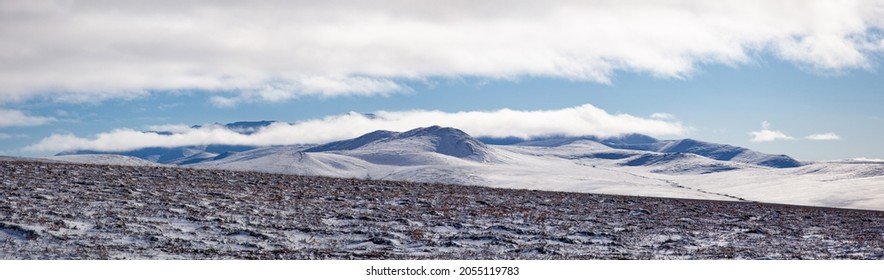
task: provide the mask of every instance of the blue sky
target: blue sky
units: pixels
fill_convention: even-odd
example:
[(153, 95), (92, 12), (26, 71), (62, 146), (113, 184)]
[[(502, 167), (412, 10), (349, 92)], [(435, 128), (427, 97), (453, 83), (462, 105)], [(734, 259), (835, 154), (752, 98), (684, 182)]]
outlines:
[[(265, 7), (220, 6), (206, 7), (185, 1), (182, 7), (162, 7), (163, 3), (123, 6), (87, 1), (64, 4), (48, 0), (44, 5), (2, 7), (2, 25), (16, 27), (0, 31), (5, 43), (0, 48), (0, 108), (0, 155), (48, 156), (64, 148), (112, 147), (120, 142), (102, 140), (100, 134), (140, 145), (182, 143), (129, 132), (170, 126), (256, 120), (278, 120), (297, 124), (308, 120), (329, 126), (326, 130), (304, 125), (285, 127), (286, 133), (236, 143), (262, 143), (315, 142), (353, 136), (375, 129), (393, 129), (432, 124), (457, 124), (469, 133), (488, 136), (560, 134), (609, 134), (641, 132), (665, 139), (688, 138), (742, 146), (768, 153), (787, 154), (804, 161), (884, 157), (884, 79), (881, 63), (884, 4), (850, 0), (832, 8), (827, 1), (792, 7), (767, 7), (764, 0), (743, 5), (744, 11), (731, 11), (729, 2), (649, 5), (641, 2), (619, 4), (603, 1), (572, 3), (563, 1), (550, 10), (519, 1), (499, 14), (482, 13), (496, 10), (494, 5), (465, 10), (460, 4), (427, 12), (428, 2), (382, 1), (385, 5), (342, 8), (281, 2)], [(249, 12), (286, 22), (236, 24), (232, 17)], [(379, 122), (344, 116), (350, 112), (389, 112)], [(275, 10), (306, 10), (330, 16), (319, 19), (307, 12), (281, 16)], [(194, 141), (228, 141), (220, 134)], [(795, 16), (792, 10), (806, 8), (811, 16)], [(184, 138), (203, 137), (192, 131), (181, 131)], [(202, 12), (213, 7), (217, 14)]]

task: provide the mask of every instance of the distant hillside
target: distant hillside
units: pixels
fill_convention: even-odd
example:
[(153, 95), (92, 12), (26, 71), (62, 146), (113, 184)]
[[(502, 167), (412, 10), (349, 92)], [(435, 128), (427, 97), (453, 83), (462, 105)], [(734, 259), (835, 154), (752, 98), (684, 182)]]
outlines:
[[(673, 140), (658, 140), (652, 137), (640, 134), (629, 134), (618, 137), (599, 138), (592, 136), (570, 137), (547, 137), (528, 140), (519, 142), (512, 139), (506, 140), (513, 145), (536, 146), (552, 147), (566, 145), (581, 140), (594, 141), (616, 149), (621, 149), (658, 152), (663, 153), (686, 153), (698, 155), (716, 160), (736, 162), (778, 168), (789, 168), (803, 166), (800, 162), (786, 155), (770, 155), (735, 146), (705, 142), (691, 139)], [(501, 140), (485, 139), (491, 143)]]

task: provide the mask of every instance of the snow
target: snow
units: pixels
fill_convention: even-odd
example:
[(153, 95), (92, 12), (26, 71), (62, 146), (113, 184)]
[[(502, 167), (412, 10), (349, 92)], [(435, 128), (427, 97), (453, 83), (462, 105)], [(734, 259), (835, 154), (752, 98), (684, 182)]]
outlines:
[(222, 169), (248, 171), (259, 171), (273, 173), (321, 176), (362, 178), (367, 176), (372, 164), (360, 159), (331, 153), (307, 153), (296, 147), (277, 147), (261, 148), (230, 155), (222, 159), (188, 165), (193, 167), (200, 168)]
[[(267, 173), (172, 167), (108, 166), (31, 161), (0, 161), (0, 258), (13, 259), (419, 259), (668, 259), (675, 258), (708, 259), (770, 258), (783, 259), (881, 259), (884, 255), (881, 236), (884, 212), (732, 202), (513, 190), (469, 186), (280, 175)], [(621, 166), (622, 160), (580, 159), (575, 161), (566, 157), (525, 155), (493, 146), (495, 155), (514, 162), (481, 163), (460, 159), (464, 166), (399, 166), (394, 170), (407, 176), (470, 178), (463, 174), (480, 176), (492, 169), (515, 170), (515, 162), (528, 159), (550, 165), (541, 172), (569, 172), (562, 169), (575, 164), (608, 163), (597, 172), (617, 172), (585, 175), (590, 176), (619, 174), (629, 181), (659, 182), (658, 188), (715, 196), (713, 192), (665, 185), (670, 178), (720, 176), (740, 170), (697, 175), (674, 175), (648, 172), (649, 166)], [(821, 168), (771, 172), (800, 172), (827, 179), (847, 166), (829, 164)], [(840, 181), (877, 180), (876, 167), (867, 167)], [(632, 189), (649, 187), (635, 184)]]
[(275, 173), (444, 183), (488, 186), (508, 188), (644, 196), (723, 200), (740, 200), (818, 206), (884, 210), (884, 165), (867, 163), (811, 163), (798, 168), (773, 168), (741, 163), (715, 160), (691, 154), (671, 154), (614, 149), (591, 141), (576, 141), (559, 147), (485, 145), (482, 152), (494, 161), (482, 162), (436, 153), (422, 137), (369, 144), (353, 150), (322, 152), (303, 152), (283, 147), (266, 148), (236, 154), (225, 159), (192, 165), (193, 167), (259, 171)]
[[(764, 154), (738, 147), (691, 140), (663, 141), (640, 135), (634, 135), (600, 140), (590, 137), (554, 138), (526, 142), (518, 145), (491, 145), (482, 143), (457, 129), (434, 126), (400, 133), (385, 131), (376, 131), (355, 139), (335, 142), (310, 148), (303, 146), (285, 146), (258, 148), (242, 152), (225, 153), (223, 157), (184, 165), (197, 168), (239, 170), (287, 174), (376, 179), (488, 186), (502, 188), (681, 198), (723, 200), (740, 200), (818, 206), (884, 210), (884, 163), (854, 161), (809, 163), (793, 168), (775, 168), (780, 164), (795, 161), (785, 156)], [(107, 155), (77, 155), (52, 158), (74, 162), (145, 165), (152, 163), (128, 157)]]
[(796, 169), (749, 168), (726, 172), (687, 176), (665, 176), (661, 174), (652, 174), (660, 178), (665, 178), (678, 181), (682, 185), (698, 189), (730, 194), (749, 200), (776, 203), (862, 209), (884, 210), (884, 166), (872, 164), (825, 163), (812, 163)]
[(111, 165), (142, 166), (162, 166), (162, 164), (142, 159), (135, 157), (111, 154), (78, 154), (76, 155), (64, 155), (48, 157), (46, 159), (72, 163), (98, 164)]

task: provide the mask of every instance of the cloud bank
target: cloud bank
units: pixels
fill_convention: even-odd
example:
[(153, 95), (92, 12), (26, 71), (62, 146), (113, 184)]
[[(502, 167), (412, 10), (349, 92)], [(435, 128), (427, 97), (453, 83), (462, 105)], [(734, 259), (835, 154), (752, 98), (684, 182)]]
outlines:
[(874, 58), (884, 52), (884, 2), (871, 0), (819, 1), (786, 0), (692, 1), (644, 1), (616, 0), (539, 2), (512, 0), (468, 1), (391, 0), (371, 1), (184, 1), (180, 0), (104, 1), (29, 0), (0, 2), (0, 103), (46, 98), (57, 101), (80, 102), (114, 98), (134, 98), (156, 91), (200, 90), (214, 93), (211, 102), (220, 107), (255, 101), (275, 102), (306, 96), (382, 95), (409, 91), (402, 81), (420, 81), (428, 78), (474, 76), (488, 78), (548, 77), (608, 84), (616, 71), (640, 72), (659, 77), (686, 78), (702, 64), (740, 65), (751, 62), (762, 53), (814, 70), (828, 72), (874, 67)]
[(780, 131), (771, 129), (771, 124), (766, 121), (762, 121), (762, 130), (750, 132), (749, 134), (751, 137), (750, 142), (769, 142), (779, 140), (790, 140), (795, 138), (789, 136), (784, 133)]
[(590, 104), (555, 110), (524, 111), (507, 109), (492, 111), (445, 112), (437, 111), (381, 111), (370, 114), (351, 113), (303, 121), (291, 124), (278, 122), (249, 135), (237, 133), (217, 124), (194, 128), (184, 125), (171, 125), (153, 126), (149, 129), (169, 131), (170, 135), (126, 129), (119, 129), (85, 138), (69, 134), (54, 134), (26, 148), (26, 151), (48, 151), (81, 150), (118, 151), (149, 147), (169, 147), (216, 144), (268, 146), (275, 145), (318, 143), (353, 138), (375, 130), (403, 131), (433, 125), (456, 127), (475, 137), (517, 137), (526, 138), (553, 135), (577, 136), (582, 135), (613, 136), (628, 133), (642, 133), (656, 136), (683, 135), (689, 130), (680, 122), (642, 118), (624, 114), (611, 114)]

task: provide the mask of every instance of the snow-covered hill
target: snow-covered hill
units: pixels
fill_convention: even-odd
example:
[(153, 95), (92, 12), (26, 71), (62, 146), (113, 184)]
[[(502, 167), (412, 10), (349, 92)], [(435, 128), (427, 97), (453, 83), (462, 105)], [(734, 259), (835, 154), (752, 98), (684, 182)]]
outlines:
[(489, 147), (459, 130), (435, 126), (416, 129), (401, 133), (386, 131), (377, 131), (349, 140), (334, 142), (306, 149), (289, 146), (262, 148), (236, 153), (231, 153), (220, 159), (187, 165), (199, 168), (209, 168), (239, 170), (250, 170), (266, 172), (289, 174), (363, 178), (377, 178), (425, 182), (440, 182), (466, 184), (484, 184), (483, 180), (468, 173), (479, 168), (480, 164), (489, 162), (497, 158)]
[(238, 153), (232, 153), (221, 159), (192, 164), (186, 166), (234, 170), (247, 170), (286, 174), (310, 175), (321, 176), (362, 178), (367, 176), (368, 172), (373, 169), (370, 163), (356, 158), (328, 153), (306, 153), (299, 147), (282, 146), (280, 147), (272, 147), (260, 148)]
[(304, 151), (311, 152), (342, 151), (347, 150), (353, 150), (374, 142), (397, 136), (399, 133), (390, 131), (378, 130), (353, 139), (351, 139), (333, 142), (326, 144), (313, 147)]
[[(640, 134), (628, 134), (617, 137), (600, 138), (591, 136), (573, 137), (550, 137), (521, 141), (510, 140), (514, 145), (552, 147), (569, 145), (576, 142), (584, 142), (591, 141), (607, 147), (616, 149), (655, 152), (670, 154), (679, 153), (692, 154), (715, 160), (749, 164), (779, 168), (789, 168), (801, 166), (800, 162), (785, 155), (770, 155), (735, 146), (705, 142), (692, 139), (672, 140), (658, 140), (652, 137)], [(663, 156), (673, 158), (679, 157)]]
[(494, 159), (487, 145), (456, 128), (432, 126), (431, 127), (419, 128), (400, 133), (385, 131), (375, 131), (353, 139), (335, 142), (310, 148), (304, 151), (311, 152), (337, 152), (354, 155), (365, 158), (370, 161), (375, 160), (384, 164), (399, 165), (414, 165), (422, 160), (415, 160), (415, 158), (424, 157), (429, 153), (482, 162), (487, 162)]
[(800, 163), (786, 156), (765, 154), (738, 147), (692, 140), (659, 140), (639, 134), (608, 138), (584, 137), (552, 137), (502, 145), (486, 144), (457, 129), (433, 126), (403, 132), (375, 131), (356, 138), (315, 146), (284, 146), (222, 151), (197, 148), (169, 162), (196, 168), (242, 170), (289, 174), (494, 186), (492, 187), (630, 195), (723, 200), (744, 200), (809, 205), (884, 210), (884, 164), (863, 162)]
[(156, 163), (178, 165), (182, 165), (191, 164), (214, 159), (220, 155), (225, 153), (246, 151), (258, 148), (253, 146), (229, 145), (203, 145), (197, 146), (174, 147), (170, 148), (164, 147), (155, 147), (145, 148), (128, 151), (112, 152), (108, 152), (88, 150), (67, 151), (58, 154), (58, 156), (71, 155), (113, 154), (135, 157)]
[(738, 162), (778, 168), (788, 168), (801, 166), (801, 163), (785, 155), (771, 155), (749, 150), (745, 148), (728, 145), (718, 144), (699, 141), (691, 139), (685, 139), (674, 141), (663, 141), (664, 144), (656, 151), (666, 153), (689, 153), (698, 155), (717, 160)]

